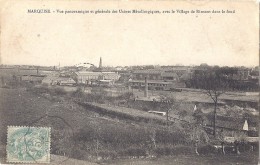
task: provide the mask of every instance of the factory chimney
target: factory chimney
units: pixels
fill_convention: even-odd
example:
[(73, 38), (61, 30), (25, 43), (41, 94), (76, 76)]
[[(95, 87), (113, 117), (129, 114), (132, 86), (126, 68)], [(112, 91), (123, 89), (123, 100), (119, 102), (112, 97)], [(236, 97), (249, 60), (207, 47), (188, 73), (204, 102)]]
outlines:
[(100, 57), (99, 65), (99, 69), (103, 68), (102, 67), (102, 58)]
[(147, 77), (145, 77), (145, 86), (144, 93), (144, 97), (148, 97), (148, 86)]

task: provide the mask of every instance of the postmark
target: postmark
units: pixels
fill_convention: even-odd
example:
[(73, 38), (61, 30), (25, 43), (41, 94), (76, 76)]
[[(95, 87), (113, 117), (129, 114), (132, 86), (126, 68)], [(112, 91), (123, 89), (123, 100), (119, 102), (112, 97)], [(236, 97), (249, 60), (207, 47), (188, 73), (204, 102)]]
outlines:
[(50, 130), (52, 130), (48, 127), (26, 127), (12, 126), (8, 126), (7, 143), (6, 152), (7, 150), (7, 162), (18, 163), (49, 163), (50, 161)]

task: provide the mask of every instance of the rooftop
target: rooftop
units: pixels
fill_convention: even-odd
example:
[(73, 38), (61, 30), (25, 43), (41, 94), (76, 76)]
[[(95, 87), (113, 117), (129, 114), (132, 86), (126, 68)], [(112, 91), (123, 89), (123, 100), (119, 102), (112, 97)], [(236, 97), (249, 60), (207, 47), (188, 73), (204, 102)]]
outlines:
[(150, 69), (146, 70), (134, 70), (133, 73), (138, 74), (160, 74), (164, 71), (163, 70), (155, 69)]
[[(154, 83), (167, 84), (174, 84), (171, 82), (159, 81), (153, 80), (149, 80), (146, 82), (150, 83)], [(130, 80), (130, 82), (136, 82), (139, 83), (137, 82), (143, 83), (146, 81), (142, 80)]]
[(174, 77), (178, 78), (178, 75), (176, 73), (168, 72), (163, 72), (162, 75), (162, 77)]
[(81, 71), (79, 72), (75, 72), (75, 74), (80, 75), (97, 75), (110, 74), (118, 74), (115, 72), (95, 72), (85, 71)]

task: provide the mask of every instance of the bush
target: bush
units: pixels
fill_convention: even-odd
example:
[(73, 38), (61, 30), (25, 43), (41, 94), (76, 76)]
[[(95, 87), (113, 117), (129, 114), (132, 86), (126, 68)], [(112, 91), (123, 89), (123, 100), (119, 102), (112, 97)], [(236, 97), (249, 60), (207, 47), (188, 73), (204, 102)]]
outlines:
[(189, 138), (187, 136), (184, 131), (180, 131), (170, 132), (163, 130), (159, 130), (156, 132), (156, 136), (157, 142), (158, 142), (166, 144), (168, 143), (177, 145), (180, 144), (185, 144), (189, 142)]
[(258, 151), (258, 143), (241, 143), (239, 146), (239, 151), (242, 152), (246, 152), (251, 151), (252, 147), (253, 147), (255, 151)]
[(118, 95), (118, 99), (121, 99), (128, 100), (133, 97), (133, 93), (129, 92), (123, 94), (119, 96)]
[(76, 148), (72, 154), (71, 157), (75, 158), (76, 159), (83, 160), (87, 157), (88, 153), (86, 151), (79, 148)]
[(167, 156), (171, 155), (171, 148), (169, 147), (159, 147), (155, 149), (155, 152), (157, 156)]
[(50, 91), (48, 87), (44, 86), (39, 86), (37, 87), (27, 88), (28, 91), (32, 91), (34, 93), (38, 94), (49, 93)]
[(172, 150), (172, 154), (175, 155), (183, 155), (192, 154), (192, 150), (191, 147), (187, 146), (178, 146), (174, 147), (174, 149)]
[(103, 151), (99, 151), (98, 154), (98, 155), (104, 159), (107, 159), (105, 158), (110, 159), (114, 159), (118, 157), (118, 155), (116, 151), (112, 151), (102, 150)]
[(198, 152), (201, 154), (205, 155), (209, 154), (213, 154), (217, 153), (216, 147), (215, 149), (214, 146), (210, 145), (204, 145), (206, 146), (202, 146), (198, 148)]
[(54, 94), (57, 95), (65, 95), (68, 93), (62, 88), (57, 87), (59, 88), (54, 88), (53, 91)]
[(136, 156), (134, 157), (146, 156), (146, 150), (142, 148), (129, 148), (120, 152), (119, 153), (120, 156)]
[(192, 153), (192, 151), (191, 147), (187, 146), (177, 146), (169, 147), (165, 146), (167, 147), (163, 146), (165, 147), (159, 147), (155, 149), (155, 152), (157, 156), (162, 156), (177, 155), (187, 155)]
[(11, 87), (7, 85), (3, 85), (2, 88), (10, 89)]
[(78, 87), (76, 91), (71, 92), (71, 96), (78, 98), (80, 98), (84, 97), (84, 93), (81, 87)]

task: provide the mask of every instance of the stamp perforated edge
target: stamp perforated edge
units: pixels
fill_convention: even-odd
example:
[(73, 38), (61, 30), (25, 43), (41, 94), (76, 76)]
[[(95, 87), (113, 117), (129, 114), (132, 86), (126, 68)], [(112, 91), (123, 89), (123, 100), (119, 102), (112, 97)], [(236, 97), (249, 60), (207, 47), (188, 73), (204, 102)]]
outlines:
[[(51, 127), (45, 127), (29, 126), (7, 126), (7, 136), (6, 151), (6, 162), (9, 163), (33, 163), (31, 164), (35, 163), (33, 164), (38, 163), (50, 163), (50, 159), (51, 143)], [(9, 132), (11, 128), (41, 128), (48, 129), (49, 133), (49, 142), (48, 144), (49, 152), (47, 156), (47, 160), (45, 161), (9, 161), (8, 158), (8, 154), (7, 147), (9, 140)]]

